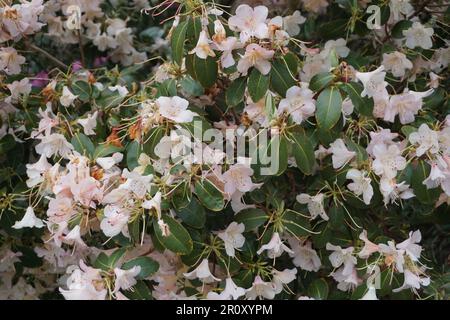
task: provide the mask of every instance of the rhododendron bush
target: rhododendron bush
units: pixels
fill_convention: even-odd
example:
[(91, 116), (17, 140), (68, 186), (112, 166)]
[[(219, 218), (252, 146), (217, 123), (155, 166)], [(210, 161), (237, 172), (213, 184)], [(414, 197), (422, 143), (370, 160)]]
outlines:
[(449, 4), (444, 1), (384, 0), (303, 0), (281, 1), (123, 0), (0, 0), (0, 299), (448, 299), (450, 244), (450, 107), (448, 99), (449, 27)]

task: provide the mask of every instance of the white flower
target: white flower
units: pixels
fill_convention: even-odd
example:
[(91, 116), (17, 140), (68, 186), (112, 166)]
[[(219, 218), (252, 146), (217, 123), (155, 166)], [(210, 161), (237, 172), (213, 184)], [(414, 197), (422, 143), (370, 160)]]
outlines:
[(360, 281), (357, 275), (356, 269), (354, 265), (353, 265), (349, 273), (344, 273), (345, 267), (343, 266), (334, 272), (330, 273), (334, 280), (338, 282), (337, 288), (342, 291), (349, 291), (353, 289), (357, 286), (358, 286)]
[(282, 291), (284, 283), (285, 284), (287, 284), (291, 282), (296, 279), (297, 270), (298, 269), (295, 268), (291, 269), (284, 269), (283, 271), (279, 271), (275, 269), (272, 269), (272, 276), (273, 274), (272, 282), (274, 286), (276, 294), (280, 293)]
[(346, 45), (346, 40), (342, 38), (340, 38), (336, 40), (329, 40), (325, 43), (324, 48), (320, 55), (323, 59), (328, 59), (330, 54), (333, 50), (338, 56), (343, 58), (347, 57), (350, 52), (350, 50)]
[(408, 138), (412, 145), (420, 145), (416, 149), (416, 156), (419, 157), (426, 153), (428, 151), (434, 154), (439, 153), (439, 139), (438, 132), (430, 129), (427, 124), (423, 123), (419, 128), (418, 131), (411, 133)]
[(403, 16), (407, 17), (414, 12), (414, 7), (410, 4), (409, 0), (390, 0), (389, 3), (390, 10), (395, 21), (397, 21), (401, 19), (400, 14), (405, 15)]
[(66, 243), (72, 245), (77, 244), (81, 246), (82, 247), (86, 247), (86, 245), (82, 239), (81, 236), (80, 230), (80, 226), (78, 225), (77, 225), (71, 229), (69, 233), (67, 233), (64, 237), (64, 243)]
[(413, 49), (416, 47), (420, 47), (424, 49), (430, 49), (433, 45), (432, 40), (432, 36), (434, 32), (433, 28), (427, 28), (419, 22), (415, 21), (409, 29), (403, 30), (403, 34), (406, 39), (406, 46), (411, 49)]
[(140, 272), (142, 267), (137, 265), (127, 270), (125, 270), (118, 268), (114, 268), (114, 273), (116, 277), (115, 281), (114, 292), (115, 293), (122, 289), (125, 290), (129, 289), (137, 283), (137, 281), (135, 278)]
[(107, 291), (104, 286), (102, 278), (100, 274), (100, 270), (86, 266), (82, 260), (80, 262), (80, 267), (74, 266), (69, 267), (68, 270), (71, 274), (67, 280), (67, 284), (68, 290), (59, 289), (64, 298), (68, 300), (104, 300), (106, 297)]
[(430, 80), (427, 84), (428, 87), (435, 89), (439, 87), (440, 80), (444, 79), (433, 72), (430, 72), (429, 75)]
[(324, 220), (328, 222), (329, 218), (326, 213), (324, 207), (324, 194), (320, 193), (315, 195), (316, 196), (311, 196), (305, 193), (304, 193), (297, 195), (296, 199), (299, 203), (303, 204), (307, 204), (308, 210), (311, 216), (311, 219), (315, 219), (318, 216), (322, 216), (320, 217)]
[(123, 158), (123, 154), (122, 153), (116, 152), (110, 157), (100, 157), (96, 159), (97, 164), (99, 164), (104, 170), (108, 170), (110, 169), (115, 165), (121, 162)]
[(125, 86), (117, 85), (113, 86), (109, 86), (108, 88), (109, 90), (114, 92), (116, 91), (118, 92), (120, 97), (124, 97), (128, 95), (129, 91), (128, 90)]
[(153, 179), (153, 175), (142, 175), (134, 171), (130, 172), (125, 168), (122, 173), (122, 177), (127, 178), (126, 182), (121, 185), (120, 184), (120, 188), (130, 191), (138, 198), (143, 199), (148, 192), (150, 191), (151, 187), (151, 183), (150, 183)]
[(36, 227), (36, 228), (40, 228), (44, 227), (44, 224), (42, 220), (36, 217), (34, 211), (32, 207), (28, 207), (26, 210), (25, 214), (21, 220), (16, 222), (12, 227), (12, 228), (17, 229), (21, 229), (25, 227), (31, 228)]
[(354, 109), (354, 107), (353, 103), (351, 99), (347, 97), (347, 98), (344, 99), (342, 103), (342, 112), (344, 116), (344, 117), (349, 116), (353, 113)]
[(414, 68), (413, 67), (413, 65), (411, 61), (407, 59), (406, 55), (400, 52), (396, 51), (389, 53), (384, 53), (383, 55), (383, 59), (382, 64), (385, 68), (387, 71), (391, 71), (392, 75), (396, 77), (403, 77), (405, 74), (405, 70)]
[(306, 18), (301, 15), (300, 11), (296, 10), (293, 14), (289, 16), (283, 17), (283, 24), (284, 28), (290, 36), (295, 36), (299, 34), (300, 32), (300, 25), (306, 22)]
[(218, 237), (224, 241), (225, 247), (226, 252), (228, 256), (233, 257), (235, 256), (235, 249), (241, 248), (245, 242), (245, 238), (242, 234), (245, 229), (245, 224), (241, 223), (232, 222), (226, 229), (225, 231), (218, 233)]
[(225, 182), (224, 191), (231, 195), (232, 194), (237, 191), (244, 192), (242, 193), (248, 192), (254, 189), (257, 185), (252, 182), (251, 177), (253, 174), (253, 170), (248, 165), (240, 163), (236, 163), (238, 164), (231, 165), (227, 171), (221, 176)]
[(160, 114), (164, 117), (177, 123), (183, 123), (192, 122), (193, 118), (197, 114), (189, 110), (187, 110), (189, 103), (188, 101), (184, 99), (177, 96), (172, 97), (160, 97), (156, 99), (156, 103), (159, 109)]
[(36, 145), (35, 149), (38, 154), (43, 155), (48, 158), (58, 154), (64, 158), (68, 158), (71, 153), (72, 153), (73, 147), (66, 139), (63, 135), (55, 133), (52, 134), (43, 136), (42, 135), (40, 143)]
[(73, 94), (66, 85), (63, 88), (62, 95), (60, 98), (60, 102), (63, 106), (68, 107), (69, 107), (78, 96)]
[(295, 123), (300, 124), (310, 116), (314, 115), (315, 109), (314, 93), (310, 89), (296, 86), (293, 86), (287, 90), (286, 94), (286, 98), (282, 99), (279, 104), (278, 111), (278, 116), (285, 112), (290, 115)]
[(388, 241), (388, 244), (379, 244), (379, 248), (381, 253), (385, 254), (385, 262), (388, 266), (389, 267), (394, 264), (395, 267), (397, 271), (403, 273), (404, 269), (404, 250), (400, 250), (395, 247), (395, 243), (392, 241)]
[(158, 219), (162, 218), (161, 217), (161, 208), (162, 194), (159, 190), (150, 200), (146, 200), (142, 203), (142, 207), (149, 210), (151, 209), (155, 209), (157, 214)]
[(397, 138), (398, 137), (398, 133), (394, 133), (389, 129), (382, 129), (379, 131), (375, 132), (371, 132), (369, 133), (370, 137), (371, 140), (366, 149), (369, 155), (373, 156), (373, 149), (376, 145), (380, 144), (384, 144), (389, 145), (394, 144), (393, 139)]
[(25, 63), (26, 59), (21, 55), (19, 55), (15, 49), (11, 47), (2, 47), (4, 48), (0, 48), (0, 71), (4, 71), (7, 75), (12, 75), (19, 74), (21, 70), (21, 65)]
[(235, 61), (232, 52), (234, 50), (242, 47), (242, 45), (238, 40), (236, 37), (227, 37), (227, 38), (223, 40), (220, 42), (215, 42), (212, 44), (215, 50), (222, 51), (221, 58), (220, 56), (221, 63), (223, 68), (228, 68), (234, 65)]
[(356, 152), (348, 150), (343, 140), (342, 139), (338, 139), (334, 141), (334, 142), (330, 144), (330, 148), (328, 149), (332, 154), (332, 158), (333, 168), (335, 169), (339, 169), (346, 165), (349, 162), (356, 156)]
[(267, 255), (270, 259), (274, 259), (282, 255), (285, 251), (292, 254), (293, 252), (291, 249), (284, 244), (283, 243), (280, 237), (278, 232), (274, 232), (270, 241), (266, 244), (262, 246), (261, 247), (257, 252), (259, 256), (263, 251), (267, 250)]
[(420, 230), (417, 230), (413, 232), (411, 231), (409, 234), (409, 238), (402, 242), (396, 245), (396, 249), (404, 250), (407, 255), (414, 261), (418, 261), (420, 257), (422, 249), (421, 245), (416, 244), (421, 241), (421, 234)]
[(404, 272), (404, 282), (402, 286), (393, 290), (393, 292), (398, 292), (407, 289), (414, 289), (412, 290), (420, 289), (421, 286), (428, 286), (430, 283), (430, 278), (425, 276), (426, 277), (421, 277), (421, 276), (407, 269)]
[(422, 107), (422, 98), (427, 96), (432, 93), (432, 89), (425, 92), (418, 92), (408, 91), (401, 94), (393, 95), (390, 97), (389, 104), (385, 111), (384, 119), (385, 121), (394, 122), (395, 117), (398, 113), (399, 119), (401, 124), (407, 124), (415, 121), (415, 116)]
[(446, 177), (445, 173), (439, 168), (439, 165), (435, 163), (431, 163), (431, 167), (429, 176), (423, 181), (423, 184), (427, 186), (428, 189), (436, 188), (437, 187), (444, 181), (445, 181)]
[(256, 276), (252, 285), (252, 287), (246, 290), (246, 297), (250, 300), (254, 300), (259, 297), (260, 298), (272, 299), (274, 298), (276, 294), (276, 290), (275, 285), (271, 282), (266, 282), (262, 280), (260, 276)]
[(321, 261), (317, 253), (311, 246), (310, 240), (303, 244), (300, 244), (295, 238), (290, 238), (289, 243), (291, 246), (293, 253), (289, 254), (293, 259), (293, 264), (298, 267), (304, 270), (317, 272), (321, 266)]
[(114, 205), (107, 205), (104, 209), (104, 217), (100, 224), (100, 228), (107, 237), (113, 237), (121, 233), (125, 236), (128, 236), (128, 226), (129, 214), (124, 211), (124, 209)]
[(202, 261), (195, 269), (188, 273), (184, 273), (184, 276), (188, 279), (192, 280), (197, 278), (198, 279), (204, 283), (210, 283), (216, 281), (220, 281), (220, 279), (215, 277), (211, 272), (209, 266), (208, 260), (207, 259), (203, 259)]
[(388, 83), (384, 80), (385, 78), (386, 72), (384, 72), (384, 66), (380, 66), (380, 67), (373, 71), (364, 73), (360, 72), (355, 72), (355, 76), (358, 80), (362, 82), (364, 89), (361, 93), (361, 97), (369, 96), (367, 97), (373, 97), (382, 93), (386, 91), (386, 87)]
[(271, 68), (271, 64), (268, 60), (272, 59), (274, 52), (273, 50), (268, 50), (258, 45), (258, 44), (253, 43), (248, 45), (247, 45), (245, 53), (243, 57), (239, 61), (237, 66), (237, 70), (243, 75), (247, 75), (248, 69), (254, 66), (261, 74), (266, 75), (270, 72)]
[(208, 56), (215, 57), (215, 54), (210, 45), (211, 40), (209, 39), (206, 31), (202, 30), (199, 35), (199, 38), (195, 48), (188, 53), (192, 54), (195, 53), (199, 59), (206, 59)]
[(229, 300), (233, 299), (236, 300), (240, 297), (244, 295), (246, 291), (245, 289), (237, 286), (234, 282), (231, 277), (227, 277), (225, 281), (225, 287), (223, 291), (219, 294), (215, 292), (209, 292), (207, 296), (207, 299), (212, 300)]
[(92, 114), (88, 114), (87, 118), (82, 119), (78, 119), (77, 122), (79, 124), (83, 127), (84, 134), (89, 135), (95, 135), (94, 127), (95, 129), (97, 125), (97, 121), (98, 111), (96, 111)]
[(368, 286), (367, 291), (359, 300), (378, 300), (377, 296), (376, 295), (376, 288), (373, 286)]
[(26, 168), (27, 168), (26, 172), (29, 179), (25, 182), (29, 188), (31, 188), (43, 182), (45, 178), (45, 173), (52, 168), (45, 155), (41, 155), (40, 159), (35, 163), (33, 164), (26, 164)]
[(397, 175), (397, 171), (405, 169), (406, 165), (406, 159), (401, 156), (401, 151), (397, 145), (393, 145), (387, 146), (384, 144), (376, 144), (373, 149), (373, 154), (375, 158), (373, 162), (372, 167), (374, 171), (377, 175), (382, 176), (388, 179), (392, 179)]
[(245, 4), (243, 4), (238, 6), (236, 10), (236, 15), (230, 17), (228, 20), (229, 27), (234, 31), (240, 31), (240, 41), (243, 43), (247, 42), (251, 37), (256, 37), (260, 39), (268, 38), (268, 27), (265, 21), (268, 15), (268, 8), (264, 6), (259, 6), (252, 8)]
[(400, 183), (396, 183), (395, 179), (390, 179), (382, 177), (380, 181), (380, 191), (383, 196), (383, 201), (386, 206), (389, 202), (394, 203), (398, 199), (408, 199), (414, 197), (413, 190), (409, 188), (409, 185), (405, 184), (405, 180)]
[(365, 230), (363, 230), (359, 237), (360, 240), (364, 241), (364, 246), (360, 251), (358, 254), (359, 257), (365, 259), (367, 259), (372, 253), (380, 251), (379, 250), (379, 246), (368, 240), (367, 235), (367, 231)]
[(368, 174), (365, 170), (360, 171), (353, 168), (347, 171), (346, 178), (354, 181), (346, 186), (348, 189), (358, 196), (362, 194), (365, 205), (369, 205), (373, 195), (374, 194), (372, 185), (371, 184), (371, 180)]
[(356, 256), (353, 256), (354, 247), (349, 247), (344, 249), (339, 246), (332, 245), (331, 243), (326, 243), (326, 249), (334, 251), (330, 254), (329, 259), (331, 263), (334, 268), (339, 268), (342, 264), (344, 267), (341, 274), (345, 275), (350, 275), (352, 272), (357, 262)]
[(10, 84), (6, 85), (9, 90), (10, 90), (11, 94), (11, 96), (4, 100), (8, 102), (16, 103), (21, 95), (26, 96), (31, 92), (32, 86), (28, 78), (23, 78), (23, 79), (19, 81), (15, 81)]

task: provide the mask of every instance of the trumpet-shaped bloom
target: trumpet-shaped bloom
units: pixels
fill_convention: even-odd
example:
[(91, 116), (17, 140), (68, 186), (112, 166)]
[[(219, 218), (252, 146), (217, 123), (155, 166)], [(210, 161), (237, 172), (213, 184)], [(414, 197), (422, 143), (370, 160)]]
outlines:
[(236, 15), (229, 17), (228, 22), (229, 26), (232, 30), (240, 32), (240, 41), (243, 43), (247, 42), (251, 37), (255, 37), (261, 39), (268, 38), (268, 27), (266, 21), (268, 14), (268, 8), (264, 6), (259, 6), (252, 8), (245, 4), (241, 4), (236, 10)]
[(249, 68), (254, 67), (258, 70), (261, 74), (266, 75), (270, 72), (271, 68), (271, 64), (269, 61), (274, 56), (274, 51), (266, 49), (262, 47), (257, 44), (252, 43), (252, 44), (247, 45), (245, 53), (243, 57), (239, 61), (237, 66), (237, 70), (243, 75), (247, 75)]

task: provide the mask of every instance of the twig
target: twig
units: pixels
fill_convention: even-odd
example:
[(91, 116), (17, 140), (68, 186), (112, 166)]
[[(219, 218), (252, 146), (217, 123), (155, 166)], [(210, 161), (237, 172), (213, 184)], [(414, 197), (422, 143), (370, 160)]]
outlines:
[(81, 62), (83, 67), (86, 68), (84, 52), (82, 42), (81, 33), (79, 29), (78, 28), (77, 32), (79, 48), (80, 52)]
[(29, 42), (26, 42), (27, 47), (28, 47), (33, 50), (40, 53), (45, 56), (49, 59), (51, 60), (60, 67), (66, 69), (66, 70), (69, 69), (69, 66), (64, 63), (46, 51)]

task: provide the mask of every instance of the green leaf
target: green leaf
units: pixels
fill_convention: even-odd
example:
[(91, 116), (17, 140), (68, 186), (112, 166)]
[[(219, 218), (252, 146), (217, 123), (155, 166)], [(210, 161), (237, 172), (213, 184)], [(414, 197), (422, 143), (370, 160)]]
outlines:
[(165, 236), (163, 235), (159, 226), (157, 222), (153, 223), (154, 230), (156, 237), (161, 244), (166, 248), (175, 253), (183, 255), (188, 254), (192, 251), (193, 247), (193, 243), (191, 238), (189, 234), (185, 228), (177, 221), (171, 217), (164, 213), (161, 218), (163, 222), (167, 224), (169, 228), (169, 235)]
[(224, 198), (222, 192), (215, 187), (209, 180), (205, 179), (195, 183), (195, 192), (199, 199), (202, 204), (207, 208), (213, 211), (219, 211), (223, 209), (224, 205)]
[(295, 236), (300, 237), (307, 236), (311, 234), (311, 228), (309, 220), (307, 216), (303, 215), (298, 212), (289, 209), (284, 211), (282, 216), (282, 220), (283, 226), (289, 233)]
[(187, 207), (183, 208), (177, 212), (177, 216), (179, 216), (183, 222), (192, 227), (197, 228), (202, 228), (205, 224), (206, 218), (206, 214), (204, 209), (194, 196), (191, 201)]
[[(0, 151), (1, 153), (5, 153), (13, 149), (16, 144), (16, 142), (13, 136), (9, 134), (8, 134), (1, 138), (0, 141)], [(1, 119), (0, 117), (0, 121), (1, 123)]]
[(314, 280), (308, 287), (307, 292), (307, 296), (314, 298), (318, 300), (323, 300), (327, 299), (329, 291), (329, 289), (328, 284), (326, 280), (322, 278)]
[(433, 204), (439, 196), (439, 193), (432, 189), (428, 189), (426, 185), (423, 184), (423, 181), (430, 175), (431, 168), (429, 164), (423, 160), (419, 160), (417, 166), (413, 171), (414, 173), (411, 177), (411, 185), (414, 190), (414, 194), (416, 195), (417, 199), (426, 204)]
[(270, 73), (270, 82), (272, 89), (282, 96), (285, 97), (287, 90), (292, 87), (296, 85), (296, 81), (293, 77), (294, 74), (289, 70), (286, 60), (282, 58), (277, 59), (273, 61)]
[(177, 210), (181, 210), (181, 209), (186, 207), (190, 204), (192, 197), (192, 192), (190, 186), (190, 182), (188, 181), (184, 181), (184, 182), (178, 185), (172, 192), (172, 203), (176, 211)]
[(131, 300), (153, 300), (153, 296), (151, 291), (147, 284), (143, 281), (142, 280), (138, 280), (136, 284), (131, 288), (130, 289), (123, 292), (125, 296)]
[(368, 155), (367, 152), (364, 147), (363, 147), (355, 142), (349, 138), (344, 138), (345, 143), (348, 147), (350, 151), (352, 151), (356, 152), (356, 159), (359, 164), (360, 164), (367, 160), (368, 159)]
[(248, 91), (251, 98), (253, 102), (257, 102), (264, 97), (264, 96), (267, 92), (269, 88), (270, 80), (270, 76), (268, 75), (262, 75), (255, 67), (250, 74), (248, 81)]
[(79, 100), (85, 102), (89, 101), (91, 94), (91, 88), (89, 83), (84, 81), (79, 80), (72, 84), (72, 86), (71, 86), (73, 94), (77, 95)]
[(173, 79), (168, 79), (164, 81), (157, 86), (157, 92), (156, 97), (164, 96), (169, 97), (176, 96), (177, 94), (176, 81)]
[(412, 133), (417, 131), (418, 129), (416, 127), (409, 125), (405, 125), (401, 127), (401, 132), (406, 136), (404, 137), (409, 138), (409, 135)]
[(119, 147), (109, 144), (105, 144), (107, 143), (99, 145), (95, 148), (95, 150), (93, 154), (93, 158), (96, 159), (100, 157), (106, 157), (114, 153), (123, 151), (123, 147)]
[(129, 170), (132, 170), (138, 166), (138, 159), (141, 152), (141, 146), (139, 142), (137, 141), (133, 141), (128, 144), (126, 153), (126, 157), (127, 165)]
[(102, 92), (99, 98), (95, 100), (96, 104), (104, 109), (107, 109), (116, 107), (126, 98), (122, 96), (121, 96), (117, 90), (116, 91), (112, 91), (107, 88), (102, 91)]
[(403, 31), (408, 29), (412, 26), (413, 22), (409, 20), (402, 20), (398, 22), (397, 22), (392, 29), (391, 33), (393, 37), (398, 39), (403, 38), (404, 38)]
[(311, 175), (313, 172), (316, 163), (314, 151), (314, 148), (312, 144), (306, 134), (302, 133), (294, 133), (291, 135), (293, 142), (292, 147), (292, 151), (296, 161), (297, 167), (306, 175)]
[(144, 140), (145, 142), (143, 146), (143, 151), (151, 157), (153, 158), (157, 158), (157, 157), (154, 152), (155, 146), (159, 143), (165, 132), (165, 128), (163, 126), (159, 126), (154, 128), (153, 128), (145, 135)]
[(334, 79), (335, 76), (329, 72), (324, 72), (316, 74), (312, 77), (310, 81), (309, 88), (313, 91), (317, 92), (328, 86)]
[(109, 256), (108, 256), (104, 253), (103, 252), (99, 254), (96, 260), (94, 261), (93, 266), (96, 268), (108, 271), (112, 269), (117, 266), (118, 261), (123, 257), (126, 252), (126, 248), (121, 248), (116, 250)]
[(125, 270), (129, 270), (135, 266), (140, 266), (141, 268), (140, 272), (139, 273), (136, 277), (136, 279), (144, 279), (158, 271), (159, 267), (159, 263), (148, 257), (138, 257), (129, 261), (128, 261), (122, 265), (121, 269)]
[(361, 92), (364, 90), (361, 84), (354, 82), (349, 82), (341, 86), (342, 90), (343, 90), (347, 93), (355, 108), (359, 113), (366, 116), (371, 117), (373, 113), (374, 103), (373, 99), (366, 97), (361, 97)]
[(321, 37), (321, 38), (325, 38), (325, 40), (331, 39), (335, 39), (343, 36), (346, 32), (346, 28), (348, 23), (348, 19), (344, 18), (342, 19), (335, 19), (328, 22), (322, 24), (318, 30)]
[(202, 23), (201, 19), (198, 15), (197, 17), (189, 17), (186, 35), (186, 39), (188, 40), (186, 43), (186, 47), (189, 51), (193, 49), (196, 45), (198, 41), (200, 33), (202, 29)]
[(245, 231), (247, 232), (259, 227), (260, 226), (264, 224), (269, 218), (269, 216), (261, 209), (244, 209), (235, 215), (234, 220), (239, 223), (243, 223), (245, 226)]
[(269, 121), (269, 122), (276, 117), (276, 114), (277, 110), (273, 95), (269, 93), (267, 94), (266, 95), (264, 108), (264, 112), (267, 117)]
[(186, 68), (188, 72), (192, 77), (194, 79), (198, 81), (203, 87), (208, 88), (212, 86), (216, 81), (218, 74), (218, 66), (216, 61), (211, 57), (207, 57), (207, 59), (203, 59), (196, 57), (198, 56), (194, 54), (186, 56)]
[(204, 89), (200, 83), (191, 77), (187, 75), (180, 81), (180, 85), (182, 89), (190, 95), (193, 96), (200, 96), (204, 94)]
[(76, 151), (85, 156), (90, 157), (94, 154), (95, 147), (93, 143), (90, 139), (89, 137), (82, 133), (77, 133), (72, 137), (71, 142), (71, 143)]
[(178, 26), (174, 29), (171, 38), (172, 59), (179, 65), (181, 66), (183, 57), (184, 49), (184, 44), (186, 36), (186, 32), (188, 24), (187, 20), (178, 24)]
[(241, 102), (243, 102), (246, 85), (246, 77), (240, 77), (232, 82), (228, 89), (227, 89), (225, 97), (226, 98), (226, 102), (229, 107), (233, 107), (237, 105)]
[(320, 128), (327, 129), (331, 129), (339, 120), (341, 116), (342, 112), (342, 98), (339, 91), (336, 87), (330, 87), (322, 91), (319, 96), (316, 103), (316, 117), (317, 123)]

